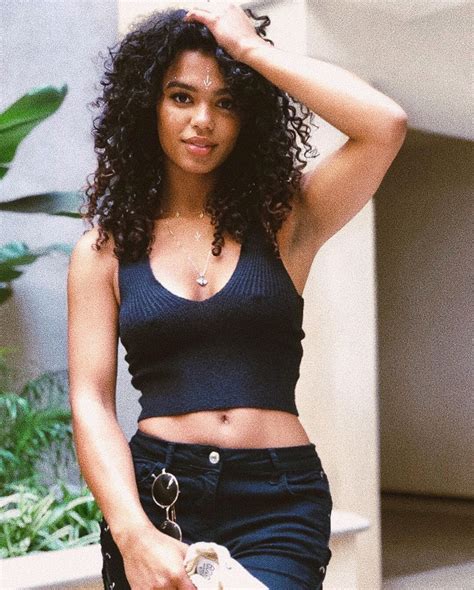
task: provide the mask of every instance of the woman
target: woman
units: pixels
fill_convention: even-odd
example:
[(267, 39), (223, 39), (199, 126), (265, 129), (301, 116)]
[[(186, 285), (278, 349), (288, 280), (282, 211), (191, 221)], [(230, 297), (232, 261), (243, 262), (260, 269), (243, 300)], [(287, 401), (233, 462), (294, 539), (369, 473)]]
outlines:
[[(237, 561), (272, 590), (321, 588), (331, 554), (329, 543), (332, 502), (328, 481), (319, 457), (298, 418), (294, 395), (302, 352), (303, 289), (314, 257), (323, 244), (353, 217), (371, 198), (402, 144), (406, 131), (406, 114), (396, 103), (347, 71), (329, 63), (279, 50), (265, 39), (266, 16), (258, 19), (234, 4), (220, 3), (202, 8), (155, 13), (136, 26), (111, 53), (94, 130), (98, 167), (88, 190), (87, 220), (97, 217), (98, 225), (82, 235), (73, 252), (68, 277), (70, 390), (75, 443), (81, 470), (103, 513), (101, 525), (104, 588), (193, 589), (182, 563), (189, 543), (211, 540), (226, 546)], [(141, 391), (138, 430), (128, 444), (116, 419), (115, 398), (118, 336), (125, 346), (133, 385)], [(348, 141), (311, 171), (305, 172), (303, 155), (310, 155), (309, 134), (312, 111), (348, 135)]]

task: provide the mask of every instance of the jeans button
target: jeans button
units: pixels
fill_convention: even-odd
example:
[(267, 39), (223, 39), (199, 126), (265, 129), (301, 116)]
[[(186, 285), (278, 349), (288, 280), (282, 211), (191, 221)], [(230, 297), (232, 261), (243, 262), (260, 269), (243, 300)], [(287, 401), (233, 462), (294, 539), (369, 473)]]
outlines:
[(213, 464), (215, 464), (219, 462), (220, 458), (220, 456), (218, 452), (216, 451), (211, 451), (209, 455), (209, 461)]

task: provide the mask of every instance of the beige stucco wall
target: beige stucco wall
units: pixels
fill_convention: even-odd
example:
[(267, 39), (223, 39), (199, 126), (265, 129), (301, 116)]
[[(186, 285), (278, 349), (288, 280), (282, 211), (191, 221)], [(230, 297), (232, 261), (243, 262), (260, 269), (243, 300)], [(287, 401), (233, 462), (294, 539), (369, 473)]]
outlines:
[(379, 191), (376, 210), (378, 239), (377, 274), (379, 289), (381, 428), (383, 489), (389, 491), (472, 498), (474, 493), (474, 465), (472, 459), (474, 440), (472, 421), (474, 413), (472, 358), (473, 315), (472, 310), (473, 209), (472, 194), (474, 176), (472, 170), (474, 142), (410, 131), (398, 157)]
[[(352, 511), (369, 518), (371, 529), (358, 535), (358, 586), (362, 589), (375, 589), (381, 586), (381, 554), (379, 500), (379, 458), (376, 380), (376, 312), (373, 204), (369, 203), (359, 214), (321, 248), (314, 261), (304, 293), (305, 307), (303, 328), (306, 334), (300, 380), (297, 387), (297, 397), (303, 425), (316, 445), (329, 477), (335, 508)], [(308, 2), (287, 0), (268, 9), (272, 22), (269, 35), (279, 48), (318, 57), (318, 42), (310, 25), (315, 7)], [(312, 134), (320, 155), (314, 165), (346, 141), (347, 137), (318, 117), (319, 129)]]

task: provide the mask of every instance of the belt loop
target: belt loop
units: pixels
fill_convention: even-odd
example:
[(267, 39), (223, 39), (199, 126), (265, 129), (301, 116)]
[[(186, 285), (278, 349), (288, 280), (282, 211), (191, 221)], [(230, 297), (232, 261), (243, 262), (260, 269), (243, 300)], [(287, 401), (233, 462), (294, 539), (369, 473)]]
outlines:
[(176, 445), (176, 443), (174, 442), (169, 442), (166, 451), (165, 465), (165, 469), (168, 469), (172, 461)]
[(268, 448), (268, 451), (274, 467), (275, 467), (276, 470), (281, 469), (282, 465), (279, 458), (275, 448)]

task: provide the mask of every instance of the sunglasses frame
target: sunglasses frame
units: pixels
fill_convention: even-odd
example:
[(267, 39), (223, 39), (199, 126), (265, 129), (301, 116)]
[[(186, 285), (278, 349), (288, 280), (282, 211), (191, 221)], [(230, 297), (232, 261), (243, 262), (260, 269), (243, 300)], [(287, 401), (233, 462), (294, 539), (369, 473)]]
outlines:
[[(164, 466), (158, 475), (152, 474), (154, 480), (151, 487), (151, 492), (152, 500), (161, 508), (166, 510), (166, 517), (159, 527), (162, 532), (182, 542), (182, 529), (176, 521), (176, 516), (175, 505), (180, 493), (179, 482), (175, 475), (167, 471)], [(163, 474), (170, 477), (172, 482), (176, 485), (176, 495), (173, 501), (169, 504), (159, 503), (155, 496), (155, 484)]]

